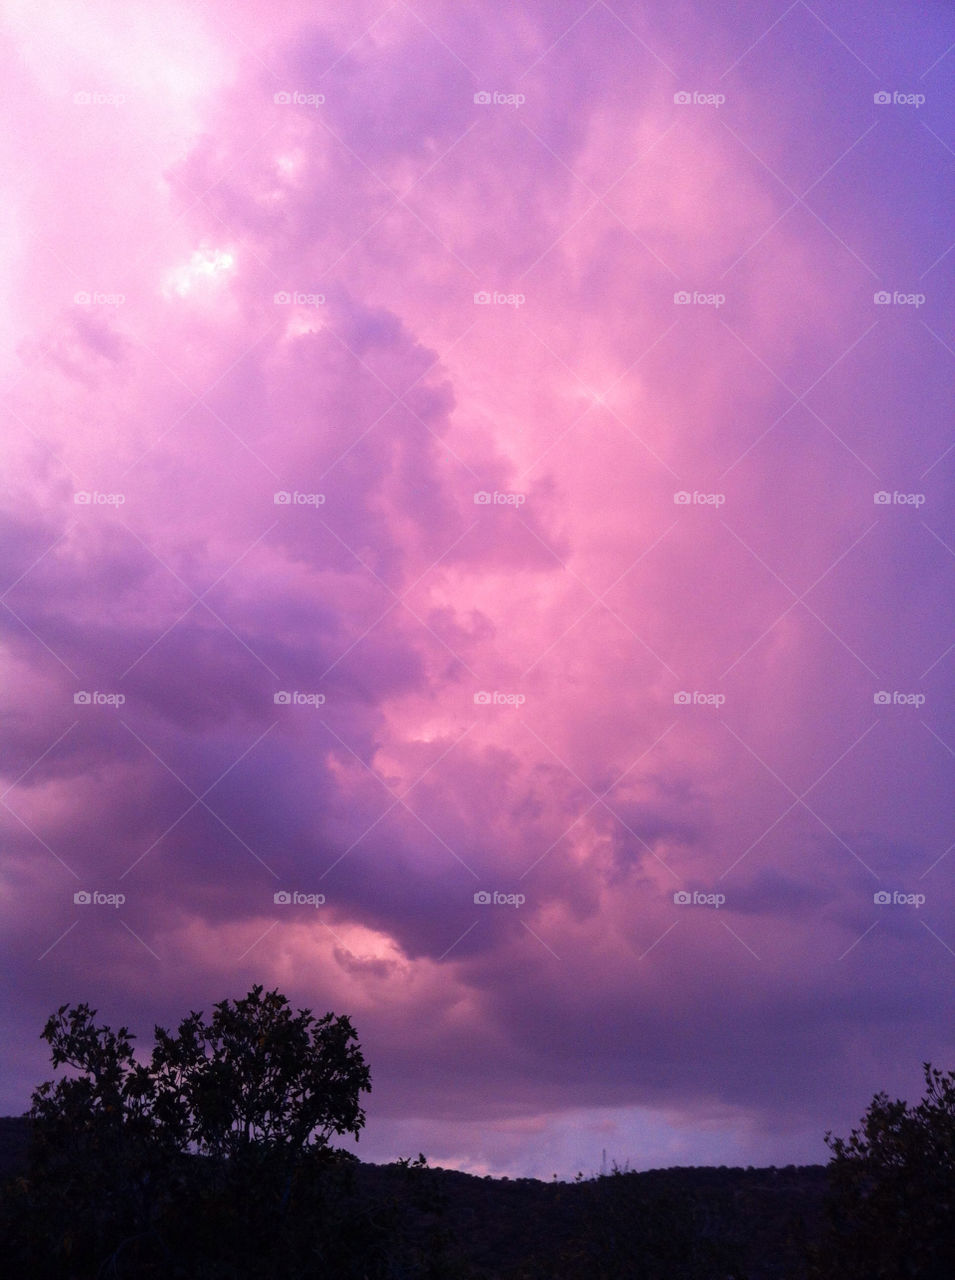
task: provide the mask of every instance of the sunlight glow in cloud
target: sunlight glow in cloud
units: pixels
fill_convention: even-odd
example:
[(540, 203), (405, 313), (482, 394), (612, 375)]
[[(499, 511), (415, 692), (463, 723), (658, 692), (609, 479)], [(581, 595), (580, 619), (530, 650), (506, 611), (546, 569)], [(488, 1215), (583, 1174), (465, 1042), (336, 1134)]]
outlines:
[(225, 273), (231, 273), (235, 265), (234, 255), (230, 251), (205, 248), (194, 250), (188, 263), (173, 269), (167, 275), (163, 290), (167, 297), (174, 293), (181, 297), (196, 292), (197, 287)]

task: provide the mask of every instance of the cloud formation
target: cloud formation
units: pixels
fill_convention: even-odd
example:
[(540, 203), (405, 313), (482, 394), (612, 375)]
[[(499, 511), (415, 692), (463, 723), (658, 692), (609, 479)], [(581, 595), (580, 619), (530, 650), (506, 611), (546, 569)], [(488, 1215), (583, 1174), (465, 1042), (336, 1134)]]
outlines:
[[(20, 177), (0, 245), (7, 289), (2, 574), (5, 739), (2, 890), (5, 970), (14, 982), (3, 1107), (20, 1112), (47, 1069), (34, 1038), (52, 1006), (79, 999), (144, 1032), (262, 980), (307, 1006), (352, 1014), (375, 1077), (363, 1154), (383, 1158), (424, 1146), (436, 1161), (484, 1171), (548, 1174), (595, 1166), (601, 1147), (635, 1164), (822, 1160), (822, 1132), (853, 1122), (877, 1088), (912, 1093), (922, 1059), (950, 1056), (952, 936), (950, 634), (950, 278), (943, 56), (952, 38), (944, 9), (894, 5), (879, 28), (867, 6), (791, 7), (774, 24), (761, 5), (687, 6), (672, 18), (601, 0), (596, 5), (532, 4), (505, 16), (486, 6), (301, 7), (209, 6), (160, 15), (104, 4), (66, 21), (55, 4), (13, 10), (3, 61), (15, 125), (2, 147)], [(122, 906), (73, 902), (76, 891), (124, 894)], [(278, 892), (325, 896), (321, 906), (275, 901)]]

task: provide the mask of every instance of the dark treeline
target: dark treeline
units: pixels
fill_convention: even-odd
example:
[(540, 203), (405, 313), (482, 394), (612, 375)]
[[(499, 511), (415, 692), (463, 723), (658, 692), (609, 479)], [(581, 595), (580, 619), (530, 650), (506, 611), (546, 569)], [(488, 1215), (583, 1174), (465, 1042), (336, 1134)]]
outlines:
[(293, 1010), (284, 996), (255, 987), (244, 999), (217, 1004), (210, 1020), (192, 1012), (173, 1035), (157, 1027), (151, 1060), (136, 1060), (129, 1031), (97, 1026), (88, 1005), (59, 1008), (44, 1029), (54, 1067), (72, 1067), (70, 1075), (37, 1087), (29, 1116), (0, 1120), (0, 1227), (8, 1273), (52, 1280), (96, 1280), (100, 1277), (337, 1278), (344, 1280), (741, 1280), (950, 1280), (955, 1271), (955, 1078), (925, 1065), (925, 1097), (915, 1107), (877, 1094), (859, 1127), (846, 1139), (825, 1135), (832, 1155), (829, 1165), (778, 1169), (684, 1168), (638, 1173), (621, 1170), (571, 1183), (483, 1178), (429, 1167), (423, 1155), (387, 1166), (367, 1165), (331, 1144), (336, 1135), (361, 1133), (365, 1118), (360, 1099), (372, 1082), (349, 1019)]

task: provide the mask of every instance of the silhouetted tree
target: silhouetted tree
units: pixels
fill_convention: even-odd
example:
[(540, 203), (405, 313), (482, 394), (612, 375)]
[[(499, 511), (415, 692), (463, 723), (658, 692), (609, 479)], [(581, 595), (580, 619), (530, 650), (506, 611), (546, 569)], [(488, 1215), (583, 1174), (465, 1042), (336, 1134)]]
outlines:
[(227, 1233), (227, 1243), (210, 1238), (209, 1243), (223, 1253), (267, 1256), (281, 1238), (295, 1178), (303, 1163), (313, 1177), (320, 1166), (337, 1163), (327, 1144), (332, 1135), (350, 1133), (357, 1138), (366, 1118), (359, 1095), (370, 1090), (370, 1075), (349, 1018), (293, 1010), (285, 996), (255, 985), (245, 998), (216, 1004), (210, 1021), (194, 1011), (182, 1021), (176, 1036), (156, 1026), (154, 1048), (147, 1064), (136, 1060), (130, 1030), (97, 1026), (91, 1007), (62, 1005), (43, 1027), (54, 1067), (70, 1067), (71, 1075), (39, 1086), (32, 1096), (34, 1147), (29, 1175), (16, 1188), (18, 1231), (25, 1248), (32, 1241), (36, 1274), (93, 1274), (108, 1260), (116, 1273), (118, 1255), (154, 1259), (167, 1255), (171, 1274), (177, 1245), (193, 1250), (203, 1244), (202, 1233)]
[(929, 1280), (949, 1280), (955, 1273), (955, 1073), (944, 1073), (924, 1063), (925, 1097), (913, 1108), (880, 1092), (874, 1098), (860, 1126), (846, 1140), (826, 1133), (826, 1141), (833, 1154), (828, 1168), (830, 1185), (827, 1235), (815, 1255), (813, 1275), (821, 1280), (905, 1280), (906, 1276)]
[(184, 1135), (198, 1152), (218, 1156), (235, 1156), (253, 1146), (297, 1155), (308, 1144), (325, 1146), (332, 1134), (359, 1134), (365, 1120), (358, 1095), (371, 1089), (370, 1076), (349, 1018), (328, 1014), (317, 1020), (307, 1009), (294, 1013), (286, 997), (256, 985), (243, 1000), (219, 1002), (208, 1024), (197, 1012), (182, 1020), (176, 1037), (157, 1027), (151, 1074), (156, 1088), (156, 1117), (181, 1139)]

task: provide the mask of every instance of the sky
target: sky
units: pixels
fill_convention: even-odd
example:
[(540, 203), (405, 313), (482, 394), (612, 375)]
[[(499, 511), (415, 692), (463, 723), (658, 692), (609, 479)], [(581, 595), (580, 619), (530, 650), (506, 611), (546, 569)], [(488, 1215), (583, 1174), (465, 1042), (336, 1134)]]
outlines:
[(373, 1075), (359, 1155), (379, 1162), (424, 1151), (432, 1163), (495, 1176), (572, 1177), (613, 1159), (635, 1167), (823, 1162), (826, 1130), (847, 1133), (878, 1090), (916, 1101), (924, 1061), (955, 1068), (952, 643), (952, 122), (953, 12), (943, 3), (630, 3), (626, 0), (286, 4), (7, 0), (3, 16), (0, 250), (2, 798), (0, 809), (1, 1113), (19, 1114), (52, 1070), (38, 1032), (60, 1003), (85, 1001), (150, 1047), (153, 1029), (262, 983), (310, 1010), (350, 1015)]

